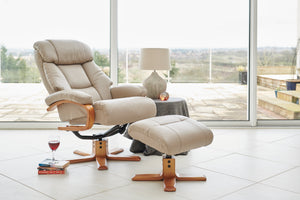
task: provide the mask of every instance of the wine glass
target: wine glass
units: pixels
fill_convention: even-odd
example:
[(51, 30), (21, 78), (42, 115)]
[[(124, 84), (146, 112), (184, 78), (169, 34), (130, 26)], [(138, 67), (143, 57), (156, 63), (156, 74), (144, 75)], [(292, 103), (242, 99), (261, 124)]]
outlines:
[(51, 134), (48, 139), (48, 144), (50, 148), (52, 151), (52, 163), (55, 163), (55, 160), (54, 153), (59, 146), (60, 144), (60, 136), (57, 134)]

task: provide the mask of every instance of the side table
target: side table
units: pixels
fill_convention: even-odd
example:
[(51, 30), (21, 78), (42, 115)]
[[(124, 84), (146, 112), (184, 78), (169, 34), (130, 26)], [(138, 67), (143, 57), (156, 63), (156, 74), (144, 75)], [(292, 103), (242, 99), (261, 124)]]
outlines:
[[(166, 101), (162, 101), (159, 99), (154, 99), (155, 105), (156, 103), (157, 112), (156, 116), (171, 115), (181, 115), (189, 117), (189, 113), (187, 105), (185, 99), (176, 97), (176, 98), (171, 97)], [(148, 155), (163, 155), (158, 151), (146, 145), (139, 141), (133, 139), (130, 149), (131, 152), (136, 153), (142, 153), (147, 156)], [(187, 153), (188, 152), (184, 152), (179, 155), (186, 155)]]
[(181, 115), (189, 117), (189, 113), (186, 101), (182, 98), (177, 98), (179, 97), (174, 98), (170, 97), (167, 101), (162, 101), (159, 99), (154, 99), (155, 105), (156, 103), (157, 112), (156, 116), (171, 115)]

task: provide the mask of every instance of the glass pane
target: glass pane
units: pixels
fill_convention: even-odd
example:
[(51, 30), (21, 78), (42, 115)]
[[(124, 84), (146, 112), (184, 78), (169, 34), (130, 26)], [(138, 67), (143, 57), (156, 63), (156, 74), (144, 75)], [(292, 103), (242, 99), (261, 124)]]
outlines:
[(75, 0), (51, 0), (46, 1), (32, 0), (14, 0), (8, 1), (4, 0), (0, 0), (1, 37), (0, 38), (1, 55), (0, 92), (0, 121), (59, 121), (58, 116), (56, 111), (47, 113), (44, 100), (48, 94), (41, 81), (41, 79), (33, 57), (33, 45), (36, 41), (48, 39), (72, 39), (81, 41), (87, 44), (93, 49), (95, 56), (95, 60), (109, 75), (109, 0), (89, 0), (85, 1)]
[(299, 5), (297, 5), (297, 0), (263, 0), (258, 2), (258, 50), (257, 54), (258, 58), (257, 63), (258, 103), (257, 118), (266, 120), (271, 119), (280, 119), (285, 120), (300, 119), (300, 108), (299, 104), (300, 88), (296, 92), (296, 84), (300, 83), (299, 76), (299, 69), (297, 72), (296, 68), (300, 66), (299, 58), (299, 26), (300, 21), (299, 10)]
[(142, 83), (152, 72), (139, 69), (139, 62), (140, 48), (151, 47), (163, 47), (171, 49), (171, 70), (158, 72), (168, 81), (167, 91), (171, 97), (184, 97), (187, 101), (191, 117), (198, 120), (247, 120), (247, 58), (249, 27), (249, 0), (213, 0), (209, 1), (203, 0), (150, 0), (146, 1), (134, 0), (119, 1), (119, 42), (119, 83)]

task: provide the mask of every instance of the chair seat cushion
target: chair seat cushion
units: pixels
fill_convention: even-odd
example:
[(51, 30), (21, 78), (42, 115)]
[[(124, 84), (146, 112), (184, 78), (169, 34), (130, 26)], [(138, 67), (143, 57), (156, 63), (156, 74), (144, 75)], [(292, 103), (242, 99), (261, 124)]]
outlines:
[(136, 122), (131, 125), (128, 130), (129, 135), (135, 139), (140, 141), (158, 150), (159, 151), (168, 155), (173, 155), (196, 148), (209, 145), (213, 139), (213, 135), (212, 131), (203, 124), (187, 117), (179, 115), (167, 115), (163, 116), (155, 117)]
[(156, 115), (156, 107), (154, 102), (152, 99), (145, 97), (127, 97), (125, 98), (102, 100), (98, 101), (93, 104), (95, 112), (95, 122), (104, 125), (118, 125), (130, 123), (152, 117)]

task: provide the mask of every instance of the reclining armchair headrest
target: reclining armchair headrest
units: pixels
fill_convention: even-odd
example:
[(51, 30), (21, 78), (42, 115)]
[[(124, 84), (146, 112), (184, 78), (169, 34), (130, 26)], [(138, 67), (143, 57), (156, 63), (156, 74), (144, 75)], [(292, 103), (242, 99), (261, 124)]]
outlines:
[(44, 41), (39, 41), (34, 44), (34, 48), (40, 55), (44, 62), (53, 63), (58, 64), (56, 65), (78, 64), (82, 64), (93, 60), (93, 55), (91, 49), (85, 44), (81, 42), (74, 40), (46, 40)]

